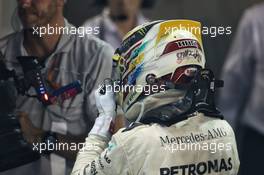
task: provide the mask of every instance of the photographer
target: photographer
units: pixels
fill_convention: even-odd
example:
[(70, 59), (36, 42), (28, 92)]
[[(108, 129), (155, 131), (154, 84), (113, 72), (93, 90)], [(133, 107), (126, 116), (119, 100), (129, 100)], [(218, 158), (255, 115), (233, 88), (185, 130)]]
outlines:
[[(112, 60), (113, 51), (111, 47), (102, 41), (92, 36), (79, 37), (78, 34), (45, 34), (41, 36), (33, 30), (42, 27), (51, 26), (55, 28), (64, 27), (69, 28), (73, 27), (63, 16), (64, 0), (17, 0), (18, 6), (18, 15), (23, 26), (22, 30), (5, 37), (0, 40), (0, 50), (7, 68), (15, 70), (19, 78), (24, 76), (22, 68), (17, 58), (20, 56), (31, 56), (36, 57), (38, 61), (42, 66), (41, 73), (49, 89), (56, 90), (69, 84), (75, 81), (80, 81), (82, 92), (68, 99), (58, 101), (56, 104), (46, 106), (40, 103), (38, 99), (19, 95), (16, 101), (16, 112), (19, 117), (21, 128), (24, 136), (28, 143), (36, 145), (39, 143), (58, 143), (67, 144), (83, 142), (87, 132), (89, 131), (97, 114), (92, 93), (93, 91), (103, 79), (110, 77)], [(10, 174), (14, 175), (19, 174), (36, 175), (48, 174), (59, 175), (69, 174), (75, 157), (78, 150), (64, 149), (48, 151), (39, 160), (15, 169), (9, 170), (0, 174), (6, 175)], [(34, 88), (30, 88), (28, 93), (34, 93)]]

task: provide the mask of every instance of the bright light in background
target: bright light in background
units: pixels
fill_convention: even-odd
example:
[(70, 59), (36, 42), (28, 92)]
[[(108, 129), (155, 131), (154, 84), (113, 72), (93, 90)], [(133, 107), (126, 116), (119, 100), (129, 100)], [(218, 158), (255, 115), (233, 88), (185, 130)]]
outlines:
[(44, 98), (47, 102), (49, 99), (49, 98), (47, 94), (44, 94)]

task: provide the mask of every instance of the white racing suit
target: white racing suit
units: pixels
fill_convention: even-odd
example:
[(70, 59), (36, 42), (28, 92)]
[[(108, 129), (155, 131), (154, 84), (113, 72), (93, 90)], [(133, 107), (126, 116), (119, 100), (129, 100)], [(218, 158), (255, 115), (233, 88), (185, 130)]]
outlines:
[(229, 124), (224, 120), (205, 116), (198, 112), (195, 116), (188, 119), (172, 125), (168, 127), (157, 124), (135, 126), (135, 127), (127, 129), (120, 129), (112, 138), (110, 142), (102, 137), (94, 135), (87, 136), (85, 148), (79, 152), (72, 174), (73, 175), (178, 175), (176, 174), (185, 175), (237, 175), (240, 164), (237, 149), (234, 133)]

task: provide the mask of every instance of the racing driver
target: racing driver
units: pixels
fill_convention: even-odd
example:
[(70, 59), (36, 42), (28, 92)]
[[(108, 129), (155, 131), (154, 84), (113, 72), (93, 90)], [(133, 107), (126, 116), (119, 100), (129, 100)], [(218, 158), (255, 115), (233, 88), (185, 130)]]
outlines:
[[(237, 175), (240, 164), (233, 130), (214, 105), (214, 96), (215, 88), (224, 84), (220, 80), (214, 79), (212, 71), (205, 69), (205, 58), (201, 35), (201, 24), (195, 21), (187, 20), (167, 20), (150, 22), (137, 27), (127, 34), (122, 43), (121, 47), (117, 49), (113, 58), (116, 62), (115, 72), (119, 77), (119, 81), (109, 79), (104, 81), (103, 85), (94, 93), (99, 115), (86, 140), (85, 146), (80, 150), (71, 175), (180, 175)], [(121, 106), (125, 114), (125, 118), (132, 122), (130, 126), (119, 130), (113, 135), (113, 129), (117, 105)], [(116, 83), (124, 88), (119, 88), (120, 92), (116, 92)]]

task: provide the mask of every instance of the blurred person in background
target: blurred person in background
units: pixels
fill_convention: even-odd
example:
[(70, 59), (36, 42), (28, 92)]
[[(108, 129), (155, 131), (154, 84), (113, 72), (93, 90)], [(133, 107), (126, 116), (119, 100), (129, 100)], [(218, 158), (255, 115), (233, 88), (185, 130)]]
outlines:
[(237, 33), (223, 68), (223, 78), (225, 82), (225, 86), (220, 96), (220, 106), (219, 106), (226, 118), (236, 130), (239, 137), (238, 143), (241, 159), (241, 167), (240, 171), (241, 175), (262, 174), (263, 170), (264, 144), (264, 97), (263, 99), (264, 86), (263, 80), (264, 72), (264, 3), (261, 3), (246, 10), (240, 22)]
[(148, 21), (148, 19), (141, 13), (141, 8), (149, 8), (153, 6), (156, 0), (96, 0), (96, 3), (106, 6), (101, 15), (99, 15), (87, 20), (82, 26), (88, 27), (99, 28), (99, 31), (97, 35), (99, 38), (111, 44), (115, 48), (119, 47), (125, 34), (131, 30), (135, 27)]
[[(93, 89), (97, 88), (99, 82), (111, 76), (112, 66), (111, 68), (113, 51), (112, 47), (99, 39), (95, 37), (88, 36), (81, 37), (76, 34), (58, 33), (39, 35), (33, 28), (47, 27), (48, 25), (52, 27), (57, 27), (74, 28), (64, 17), (63, 14), (64, 0), (17, 0), (18, 6), (18, 16), (23, 26), (22, 30), (7, 36), (0, 40), (0, 51), (4, 61), (8, 69), (14, 69), (20, 77), (24, 75), (20, 64), (16, 58), (18, 56), (34, 56), (42, 66), (42, 71), (44, 78), (50, 89), (57, 89), (78, 80), (81, 82), (82, 92), (68, 99), (49, 106), (44, 106), (35, 98), (31, 98), (20, 95), (17, 99), (17, 110), (19, 114), (20, 123), (23, 135), (30, 144), (37, 143), (50, 143), (75, 144), (82, 143), (88, 132), (92, 126), (93, 121), (96, 117), (98, 112), (94, 106)], [(74, 160), (78, 150), (62, 150), (47, 151), (45, 155), (41, 156), (41, 159), (32, 163), (1, 173), (0, 174), (7, 175), (51, 175), (62, 175), (69, 174), (73, 164), (72, 160)]]
[[(103, 12), (99, 15), (87, 20), (82, 26), (89, 28), (93, 28), (93, 30), (98, 30), (98, 33), (95, 34), (96, 36), (110, 44), (115, 49), (119, 47), (125, 34), (132, 30), (135, 27), (144, 23), (149, 20), (142, 14), (141, 8), (151, 8), (155, 4), (155, 0), (96, 0), (96, 4), (105, 6)], [(128, 126), (129, 122), (124, 120), (122, 110), (118, 106), (118, 112), (117, 123), (121, 123), (118, 125), (122, 126), (124, 121)], [(117, 77), (114, 73), (112, 77)]]

